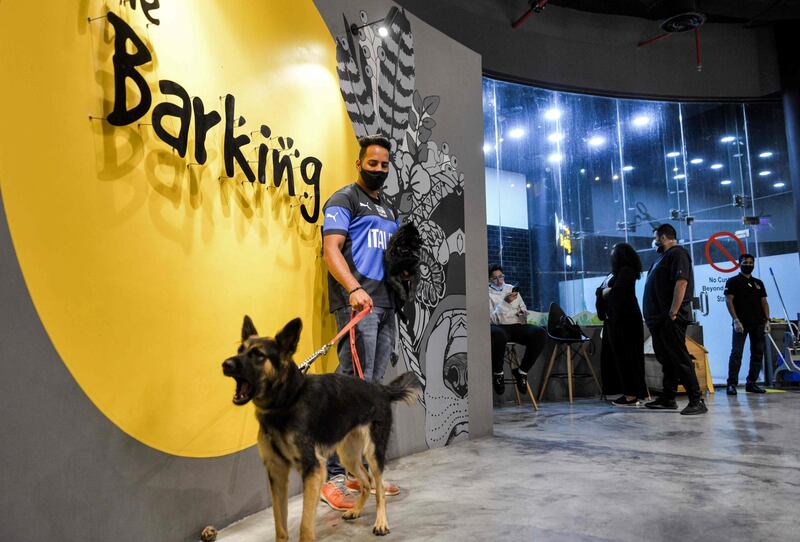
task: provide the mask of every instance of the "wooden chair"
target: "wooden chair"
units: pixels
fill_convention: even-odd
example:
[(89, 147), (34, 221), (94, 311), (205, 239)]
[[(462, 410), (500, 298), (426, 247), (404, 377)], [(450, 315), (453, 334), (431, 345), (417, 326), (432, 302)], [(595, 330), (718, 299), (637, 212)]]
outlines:
[[(539, 396), (539, 400), (541, 403), (550, 377), (567, 377), (569, 400), (573, 404), (573, 379), (580, 377), (592, 377), (596, 383), (602, 398), (605, 399), (600, 381), (595, 372), (586, 351), (586, 344), (592, 340), (581, 331), (580, 337), (567, 338), (559, 335), (555, 328), (562, 316), (567, 316), (558, 304), (552, 302), (548, 317), (547, 334), (555, 344), (553, 350)], [(591, 374), (580, 374), (574, 373), (573, 360), (573, 347), (576, 347), (576, 352), (586, 363)], [(566, 373), (551, 374), (557, 356), (559, 359), (566, 353)], [(575, 366), (581, 360), (577, 358)]]
[[(504, 363), (508, 365), (510, 369), (519, 368), (519, 360), (516, 349), (517, 343), (507, 342), (504, 357)], [(515, 393), (517, 405), (521, 405), (521, 399), (520, 394), (516, 386), (516, 382), (513, 377), (509, 379), (505, 379), (505, 383), (512, 385)], [(527, 382), (527, 393), (535, 410), (538, 412), (539, 408), (533, 393), (529, 382)]]

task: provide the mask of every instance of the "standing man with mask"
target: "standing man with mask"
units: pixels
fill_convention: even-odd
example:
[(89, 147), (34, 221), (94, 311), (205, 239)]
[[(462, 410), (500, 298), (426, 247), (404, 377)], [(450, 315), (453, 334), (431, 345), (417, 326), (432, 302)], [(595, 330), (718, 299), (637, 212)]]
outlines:
[(654, 231), (654, 244), (659, 254), (648, 272), (643, 299), (643, 316), (651, 334), (655, 355), (663, 370), (663, 393), (659, 398), (646, 404), (646, 408), (674, 410), (678, 408), (675, 398), (679, 381), (686, 388), (690, 403), (681, 411), (681, 415), (697, 415), (706, 413), (707, 409), (701, 394), (692, 359), (685, 344), (686, 330), (691, 319), (691, 301), (693, 293), (693, 269), (691, 259), (687, 251), (678, 245), (676, 229), (668, 224), (663, 224)]
[[(355, 164), (359, 175), (357, 180), (334, 193), (324, 205), (323, 244), (324, 259), (329, 270), (328, 279), (330, 311), (334, 313), (340, 330), (349, 322), (354, 311), (359, 312), (366, 308), (372, 309), (356, 326), (356, 344), (364, 378), (368, 382), (381, 382), (394, 347), (396, 323), (395, 310), (389, 288), (384, 279), (384, 252), (392, 235), (398, 228), (399, 218), (395, 209), (380, 191), (389, 172), (391, 143), (383, 136), (367, 136), (359, 139), (360, 152)], [(335, 454), (328, 462), (328, 483), (322, 488), (322, 500), (338, 511), (354, 507), (355, 499), (349, 490), (358, 490), (358, 481), (346, 477), (344, 470)], [(339, 366), (336, 371), (341, 374), (354, 375), (349, 339), (345, 338), (338, 343)], [(386, 495), (395, 495), (399, 493), (397, 485), (384, 481)]]
[(765, 335), (769, 330), (769, 308), (766, 291), (763, 282), (752, 276), (755, 260), (754, 256), (744, 253), (739, 257), (740, 274), (726, 281), (724, 293), (728, 310), (733, 320), (733, 334), (732, 349), (729, 360), (729, 370), (727, 382), (727, 395), (737, 395), (738, 376), (741, 365), (745, 340), (749, 334), (750, 340), (750, 363), (745, 390), (750, 393), (766, 393), (765, 389), (756, 384), (762, 366)]

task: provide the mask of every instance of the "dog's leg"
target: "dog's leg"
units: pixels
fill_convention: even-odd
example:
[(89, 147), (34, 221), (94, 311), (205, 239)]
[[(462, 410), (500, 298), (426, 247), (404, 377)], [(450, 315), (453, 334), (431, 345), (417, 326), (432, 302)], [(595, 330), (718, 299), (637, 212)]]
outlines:
[(286, 542), (288, 538), (287, 520), (288, 516), (288, 478), (290, 465), (282, 458), (275, 454), (269, 439), (263, 432), (259, 431), (257, 442), (259, 452), (268, 476), (276, 534), (276, 542)]
[(315, 532), (316, 512), (320, 497), (323, 482), (326, 477), (326, 465), (323, 460), (319, 460), (317, 465), (304, 473), (303, 478), (303, 510), (300, 531), (300, 542), (310, 542), (315, 540)]
[(370, 469), (375, 485), (376, 507), (376, 518), (372, 533), (379, 536), (387, 535), (390, 531), (386, 513), (386, 502), (382, 477), (382, 472), (380, 466), (375, 454), (374, 446), (369, 446), (366, 455)]
[(288, 541), (288, 529), (287, 525), (288, 511), (288, 483), (289, 465), (280, 459), (273, 459), (266, 465), (268, 474), (272, 503), (276, 534), (276, 542), (284, 542)]
[(359, 498), (352, 509), (347, 511), (343, 514), (342, 518), (346, 520), (353, 520), (359, 518), (368, 499), (371, 486), (369, 476), (361, 464), (362, 453), (364, 448), (364, 438), (365, 434), (363, 428), (356, 428), (344, 438), (337, 448), (337, 450), (340, 460), (345, 468), (356, 477), (360, 485), (360, 491)]

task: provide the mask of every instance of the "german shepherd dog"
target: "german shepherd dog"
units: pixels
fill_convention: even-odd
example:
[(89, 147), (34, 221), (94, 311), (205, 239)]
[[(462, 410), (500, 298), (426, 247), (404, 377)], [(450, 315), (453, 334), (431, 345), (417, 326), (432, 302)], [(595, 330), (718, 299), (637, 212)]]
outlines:
[[(300, 318), (289, 321), (274, 337), (259, 337), (251, 319), (245, 315), (242, 330), (242, 342), (236, 355), (225, 360), (222, 365), (224, 375), (236, 379), (236, 388), (233, 403), (240, 406), (253, 401), (260, 428), (257, 441), (259, 452), (267, 472), (272, 499), (277, 541), (288, 541), (287, 521), (288, 507), (287, 487), (289, 470), (293, 467), (299, 471), (303, 485), (303, 511), (300, 530), (300, 541), (310, 541), (315, 539), (315, 518), (322, 485), (326, 480), (326, 460), (336, 450), (344, 467), (358, 479), (361, 490), (354, 508), (344, 513), (343, 518), (349, 520), (358, 519), (373, 486), (375, 490), (377, 512), (373, 532), (376, 536), (389, 534), (382, 477), (387, 444), (392, 424), (391, 403), (397, 401), (413, 402), (421, 387), (417, 377), (408, 371), (387, 385), (371, 383), (352, 377), (338, 374), (304, 375), (295, 364), (292, 357), (297, 348), (302, 326)], [(362, 465), (362, 457), (367, 459), (369, 473)]]

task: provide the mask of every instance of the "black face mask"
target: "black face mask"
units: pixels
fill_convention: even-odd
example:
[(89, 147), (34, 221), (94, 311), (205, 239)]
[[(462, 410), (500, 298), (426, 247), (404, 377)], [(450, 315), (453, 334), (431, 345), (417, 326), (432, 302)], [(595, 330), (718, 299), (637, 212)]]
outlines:
[(362, 179), (366, 187), (370, 190), (377, 190), (382, 187), (389, 173), (380, 170), (374, 171), (362, 169), (360, 173)]
[(742, 273), (746, 275), (751, 275), (754, 269), (754, 265), (741, 265), (740, 268)]

